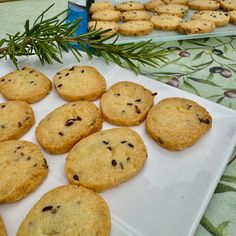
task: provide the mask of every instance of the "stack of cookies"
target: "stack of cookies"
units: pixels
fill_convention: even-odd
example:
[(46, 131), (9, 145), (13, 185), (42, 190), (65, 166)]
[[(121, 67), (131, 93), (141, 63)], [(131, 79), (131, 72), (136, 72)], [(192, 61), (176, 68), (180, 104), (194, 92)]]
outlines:
[[(192, 101), (182, 98), (168, 98), (160, 101), (154, 106), (154, 99), (157, 94), (139, 84), (126, 81), (119, 82), (106, 89), (106, 81), (104, 77), (96, 68), (89, 66), (75, 66), (58, 71), (53, 78), (53, 84), (58, 95), (68, 102), (47, 114), (37, 125), (35, 133), (38, 142), (45, 151), (53, 155), (67, 153), (64, 170), (69, 184), (55, 188), (44, 195), (32, 208), (20, 226), (16, 236), (35, 236), (59, 234), (64, 235), (96, 235), (109, 236), (111, 227), (109, 207), (98, 193), (114, 187), (134, 177), (142, 170), (148, 156), (148, 151), (142, 137), (130, 127), (139, 125), (145, 121), (147, 133), (162, 147), (172, 151), (179, 151), (191, 146), (201, 138), (210, 128), (212, 124), (211, 116), (203, 107)], [(29, 104), (43, 99), (50, 91), (52, 87), (49, 79), (42, 73), (33, 68), (26, 67), (10, 73), (0, 78), (0, 92), (8, 101), (0, 104), (0, 168), (1, 172), (0, 191), (0, 203), (11, 203), (26, 197), (42, 183), (48, 174), (49, 167), (43, 154), (38, 146), (28, 141), (18, 139), (33, 127), (35, 118), (33, 110)], [(116, 127), (101, 131), (104, 120)], [(0, 220), (0, 234), (6, 235), (5, 228)], [(92, 101), (100, 99), (100, 109)], [(130, 18), (129, 14), (123, 14), (124, 18)], [(118, 8), (122, 11), (124, 3)]]
[[(131, 1), (123, 2), (114, 6), (109, 2), (97, 2), (92, 4), (90, 9), (91, 17), (88, 27), (89, 31), (96, 30), (111, 30), (104, 33), (105, 36), (117, 33), (127, 36), (141, 36), (149, 34), (154, 30), (152, 29), (167, 31), (177, 31), (184, 34), (197, 34), (208, 33), (214, 31), (216, 27), (221, 27), (227, 25), (229, 22), (236, 25), (236, 0), (152, 0), (144, 4), (136, 1)], [(193, 12), (192, 10), (197, 10), (197, 12)]]

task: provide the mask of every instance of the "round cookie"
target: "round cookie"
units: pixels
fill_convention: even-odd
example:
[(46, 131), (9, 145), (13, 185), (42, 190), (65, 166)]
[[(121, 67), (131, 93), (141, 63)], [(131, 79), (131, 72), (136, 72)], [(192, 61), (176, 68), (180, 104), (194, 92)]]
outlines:
[(104, 36), (109, 36), (113, 34), (117, 33), (118, 29), (119, 29), (119, 25), (117, 23), (113, 22), (97, 21), (90, 21), (88, 24), (88, 29), (89, 31), (98, 30), (106, 30), (110, 29), (111, 30), (102, 34)]
[(19, 100), (24, 101), (28, 103), (34, 103), (44, 98), (50, 91), (52, 86), (51, 85), (51, 81), (42, 73), (33, 68), (28, 67), (24, 67), (20, 70), (17, 70), (13, 72), (9, 73), (1, 78), (0, 79), (0, 91), (4, 97), (8, 100)]
[(111, 188), (118, 185), (123, 182), (124, 182), (136, 175), (142, 168), (147, 156), (146, 148), (140, 136), (136, 132), (129, 128), (115, 128), (93, 134), (79, 142), (69, 153), (66, 160), (65, 171), (70, 184), (80, 185), (98, 192)]
[(198, 34), (211, 32), (215, 30), (215, 24), (211, 22), (206, 21), (194, 20), (189, 20), (191, 21), (180, 22), (177, 28), (177, 31), (184, 34)]
[(150, 18), (150, 22), (153, 23), (155, 29), (164, 30), (176, 30), (176, 29), (178, 25), (182, 20), (183, 19), (175, 15), (167, 14), (162, 14), (160, 15), (154, 15)]
[(192, 17), (192, 20), (201, 20), (211, 22), (215, 24), (218, 27), (226, 25), (229, 23), (230, 17), (228, 13), (227, 12), (213, 11), (198, 11), (200, 12), (195, 12)]
[(33, 236), (52, 235), (85, 236), (109, 236), (111, 227), (110, 218), (110, 214), (108, 206), (102, 197), (90, 190), (72, 185), (58, 187), (46, 193), (33, 207), (29, 212), (24, 220), (18, 229), (17, 236)]
[(188, 5), (188, 1), (190, 0), (163, 0), (164, 3), (169, 4), (177, 4), (184, 5)]
[(146, 120), (146, 129), (149, 135), (153, 138), (163, 147), (169, 150), (174, 151), (179, 151), (191, 146), (199, 140), (211, 127), (212, 123), (212, 119), (210, 115), (207, 110), (195, 102), (187, 99), (173, 97), (175, 98), (169, 98), (162, 100), (153, 107), (149, 113)]
[(135, 83), (129, 82), (118, 82), (110, 87), (107, 91), (101, 98), (100, 103), (102, 114), (105, 120), (111, 123), (116, 125), (127, 126), (131, 126), (140, 124), (145, 119), (147, 114), (153, 105), (154, 96), (152, 96), (152, 93), (141, 85)]
[(151, 16), (147, 11), (126, 11), (128, 12), (123, 12), (122, 15), (121, 19), (126, 22), (127, 21), (136, 21), (145, 20), (149, 20)]
[(0, 215), (0, 236), (7, 236), (7, 233), (5, 228), (4, 223)]
[(145, 9), (149, 11), (154, 11), (154, 9), (160, 5), (165, 5), (165, 3), (161, 0), (152, 0), (144, 4)]
[(213, 10), (213, 11), (218, 9), (220, 8), (220, 4), (218, 0), (189, 0), (188, 5), (189, 8), (193, 10)]
[(236, 0), (220, 0), (220, 4), (222, 9), (226, 11), (231, 11), (236, 10)]
[(34, 114), (32, 108), (26, 103), (22, 101), (7, 101), (9, 102), (0, 103), (0, 142), (1, 142), (13, 139), (17, 139), (24, 135), (34, 124)]
[(97, 12), (96, 12), (90, 17), (94, 20), (101, 21), (112, 21), (110, 22), (114, 21), (115, 22), (120, 21), (121, 15), (122, 14), (118, 11), (112, 10), (105, 10)]
[(184, 5), (172, 4), (168, 4), (170, 5), (162, 5), (158, 7), (155, 8), (155, 12), (159, 14), (174, 14), (180, 17), (182, 17), (186, 15), (188, 11), (188, 7)]
[(234, 24), (235, 26), (236, 24), (236, 11), (230, 11), (229, 13), (230, 19), (230, 23)]
[(147, 21), (129, 21), (120, 25), (118, 32), (123, 35), (128, 36), (143, 36), (148, 34), (152, 32), (153, 30), (153, 24), (151, 22)]
[(98, 2), (92, 3), (90, 8), (90, 12), (93, 14), (93, 13), (105, 10), (112, 10), (114, 9), (114, 5), (113, 7), (112, 3), (104, 1), (105, 2)]
[(53, 79), (56, 90), (59, 95), (63, 98), (68, 101), (85, 100), (92, 101), (97, 99), (105, 92), (106, 88), (106, 82), (104, 78), (94, 67), (88, 66), (74, 66), (71, 68), (63, 69), (56, 74)]
[(56, 109), (47, 115), (38, 125), (35, 132), (36, 133), (36, 137), (41, 146), (48, 152), (54, 154), (59, 154), (67, 152), (80, 140), (85, 137), (95, 132), (99, 131), (102, 127), (102, 119), (99, 111), (97, 107), (93, 103), (85, 101), (78, 101), (74, 102), (68, 103)]
[(5, 203), (14, 202), (19, 200), (27, 196), (31, 192), (37, 189), (37, 188), (44, 180), (48, 173), (48, 166), (46, 161), (39, 148), (34, 144), (30, 142), (21, 140), (11, 140), (0, 143), (0, 182), (0, 203)]
[(115, 7), (115, 9), (122, 12), (126, 11), (137, 10), (144, 10), (144, 5), (142, 3), (134, 1), (130, 1), (128, 2), (123, 2), (119, 4), (118, 3)]

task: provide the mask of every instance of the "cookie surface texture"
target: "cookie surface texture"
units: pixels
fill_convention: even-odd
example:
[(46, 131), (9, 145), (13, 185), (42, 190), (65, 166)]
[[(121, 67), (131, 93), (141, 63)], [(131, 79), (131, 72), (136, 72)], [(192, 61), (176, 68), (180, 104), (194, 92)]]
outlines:
[(89, 31), (100, 30), (106, 30), (110, 29), (110, 31), (103, 33), (102, 36), (108, 36), (113, 34), (117, 32), (119, 28), (119, 25), (118, 24), (114, 22), (98, 21), (90, 21), (88, 24), (88, 29)]
[(176, 30), (176, 29), (178, 25), (182, 20), (183, 19), (175, 15), (167, 14), (162, 14), (160, 15), (154, 15), (150, 18), (150, 22), (152, 22), (154, 26), (155, 29), (164, 30)]
[(140, 136), (134, 131), (129, 128), (113, 128), (115, 129), (106, 130), (96, 133), (80, 141), (68, 154), (65, 167), (65, 171), (70, 184), (80, 185), (98, 192), (102, 191), (115, 186), (129, 179), (137, 174), (142, 168), (146, 159), (147, 151), (146, 153), (146, 148)]
[(36, 137), (41, 146), (48, 152), (54, 154), (59, 154), (67, 152), (81, 139), (91, 134), (98, 131), (102, 128), (102, 121), (100, 113), (97, 107), (93, 103), (85, 101), (78, 101), (69, 103), (68, 103), (56, 109), (47, 115), (39, 124), (36, 129)]
[(135, 10), (144, 10), (144, 5), (142, 3), (133, 1), (128, 1), (130, 2), (124, 2), (116, 5), (115, 8), (117, 10), (122, 11), (120, 12)]
[(44, 180), (48, 173), (48, 168), (47, 163), (39, 148), (34, 144), (30, 142), (21, 140), (11, 140), (0, 143), (0, 194), (0, 202), (3, 203), (15, 202), (25, 197), (31, 192), (35, 190)]
[(9, 140), (13, 139), (17, 139), (24, 135), (34, 124), (34, 114), (32, 108), (26, 103), (22, 101), (7, 101), (9, 102), (0, 103), (0, 142)]
[(231, 24), (235, 24), (236, 26), (236, 11), (230, 11), (229, 14), (230, 18), (230, 22)]
[(177, 27), (177, 31), (184, 34), (197, 34), (206, 33), (214, 31), (216, 26), (215, 25), (214, 23), (207, 21), (193, 20), (189, 20), (191, 21), (182, 22), (181, 21)]
[(179, 151), (191, 146), (199, 140), (211, 127), (212, 123), (212, 119), (210, 115), (207, 110), (195, 102), (187, 99), (181, 98), (168, 98), (161, 101), (154, 106), (149, 113), (146, 120), (146, 129), (149, 135), (153, 138), (163, 147), (169, 150), (174, 151)]
[(222, 9), (226, 11), (231, 11), (236, 10), (236, 0), (220, 0), (220, 4)]
[(102, 197), (90, 190), (80, 187), (69, 185), (65, 186), (61, 186), (54, 189), (45, 194), (34, 206), (29, 212), (24, 220), (18, 229), (17, 236), (40, 236), (44, 235), (83, 236), (109, 236), (111, 226), (109, 209)]
[(106, 88), (106, 82), (104, 78), (94, 67), (88, 66), (72, 66), (74, 67), (62, 70), (55, 75), (53, 81), (54, 81), (54, 85), (58, 94), (63, 98), (68, 101), (84, 100), (91, 101), (95, 100), (101, 96), (105, 92)]
[(163, 0), (164, 3), (169, 4), (177, 4), (184, 5), (188, 5), (188, 1), (190, 0)]
[(103, 94), (101, 98), (100, 103), (102, 114), (105, 120), (113, 124), (117, 125), (128, 126), (137, 125), (141, 123), (145, 119), (148, 112), (151, 108), (153, 104), (153, 97), (151, 91), (146, 89), (141, 85), (135, 83), (129, 82), (118, 82), (110, 87), (107, 92)]
[(128, 12), (123, 12), (122, 15), (122, 17), (121, 17), (123, 21), (132, 21), (143, 20), (147, 20), (152, 16), (146, 11), (126, 11)]
[(227, 12), (213, 11), (201, 11), (194, 13), (192, 17), (193, 20), (199, 20), (208, 21), (213, 23), (218, 27), (226, 25), (229, 23), (230, 17), (228, 13)]
[(176, 4), (169, 4), (167, 5), (162, 5), (158, 7), (155, 8), (155, 12), (159, 14), (174, 14), (180, 17), (182, 17), (186, 15), (188, 11), (188, 6)]
[(155, 8), (161, 5), (165, 5), (165, 3), (163, 1), (159, 0), (152, 0), (144, 4), (145, 9), (149, 11), (154, 11)]
[(216, 10), (220, 8), (220, 4), (218, 0), (189, 0), (188, 5), (190, 9), (195, 10)]
[(19, 100), (24, 101), (28, 103), (34, 103), (44, 98), (50, 91), (52, 86), (51, 85), (51, 81), (42, 73), (33, 68), (25, 67), (24, 66), (21, 70), (17, 70), (13, 72), (9, 73), (1, 78), (0, 79), (0, 91), (4, 97), (8, 100)]
[(119, 11), (111, 10), (102, 10), (104, 11), (95, 12), (92, 16), (91, 18), (94, 20), (101, 21), (115, 21), (115, 22), (119, 21), (121, 17), (121, 13)]
[(0, 215), (0, 236), (7, 236), (7, 233), (5, 228), (4, 223)]
[(92, 3), (90, 9), (90, 11), (93, 15), (93, 13), (105, 10), (112, 10), (114, 9), (114, 5), (113, 7), (112, 3), (104, 1), (105, 2), (100, 2)]
[(119, 29), (119, 33), (126, 36), (141, 36), (146, 35), (152, 32), (153, 30), (153, 24), (151, 22), (147, 21), (129, 21), (120, 25)]

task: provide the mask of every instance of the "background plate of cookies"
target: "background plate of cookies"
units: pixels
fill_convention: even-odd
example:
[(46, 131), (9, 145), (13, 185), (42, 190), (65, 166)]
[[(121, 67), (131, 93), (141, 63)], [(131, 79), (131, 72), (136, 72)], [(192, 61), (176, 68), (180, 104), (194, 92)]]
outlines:
[(120, 35), (118, 42), (122, 43), (128, 42), (132, 42), (151, 39), (156, 42), (200, 38), (221, 36), (232, 35), (236, 34), (236, 0), (159, 0), (123, 1), (103, 1), (99, 0), (91, 5), (90, 12), (90, 19), (88, 25), (88, 30), (90, 31), (95, 29), (111, 29), (111, 31), (106, 33), (106, 35), (116, 32)]
[[(60, 235), (97, 235), (126, 236), (135, 235), (142, 236), (153, 235), (170, 236), (175, 235), (188, 236), (193, 235), (236, 144), (236, 112), (201, 98), (123, 69), (111, 63), (108, 65), (95, 57), (91, 62), (85, 55), (80, 64), (69, 54), (64, 54), (64, 64), (58, 64), (41, 66), (35, 57), (20, 59), (18, 71), (10, 62), (1, 61), (0, 82), (0, 134), (2, 139), (0, 143), (0, 212), (9, 236), (18, 235), (52, 235), (56, 232)], [(62, 185), (67, 186), (55, 188)]]

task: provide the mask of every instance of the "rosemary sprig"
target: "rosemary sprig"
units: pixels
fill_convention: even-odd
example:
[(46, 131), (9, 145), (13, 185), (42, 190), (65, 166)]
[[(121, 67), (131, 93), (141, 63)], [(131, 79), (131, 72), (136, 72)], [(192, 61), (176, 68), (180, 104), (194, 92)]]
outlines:
[(71, 51), (79, 62), (82, 55), (78, 49), (78, 45), (83, 51), (85, 51), (89, 58), (92, 58), (94, 54), (103, 57), (107, 62), (112, 61), (123, 67), (127, 67), (136, 73), (140, 73), (139, 63), (154, 67), (158, 66), (160, 61), (165, 61), (166, 57), (167, 51), (163, 50), (159, 50), (158, 46), (150, 41), (133, 43), (116, 44), (118, 38), (117, 34), (104, 37), (103, 34), (110, 30), (96, 30), (77, 36), (75, 34), (76, 30), (80, 27), (81, 18), (71, 22), (66, 22), (69, 16), (67, 16), (61, 19), (67, 12), (67, 10), (63, 11), (55, 16), (45, 19), (45, 15), (54, 4), (41, 13), (31, 26), (29, 20), (26, 20), (23, 33), (18, 32), (14, 35), (7, 34), (7, 37), (0, 40), (0, 58), (10, 59), (15, 64), (16, 68), (18, 64), (17, 57), (36, 55), (42, 64), (48, 63), (51, 64), (55, 61), (62, 63), (62, 51)]

